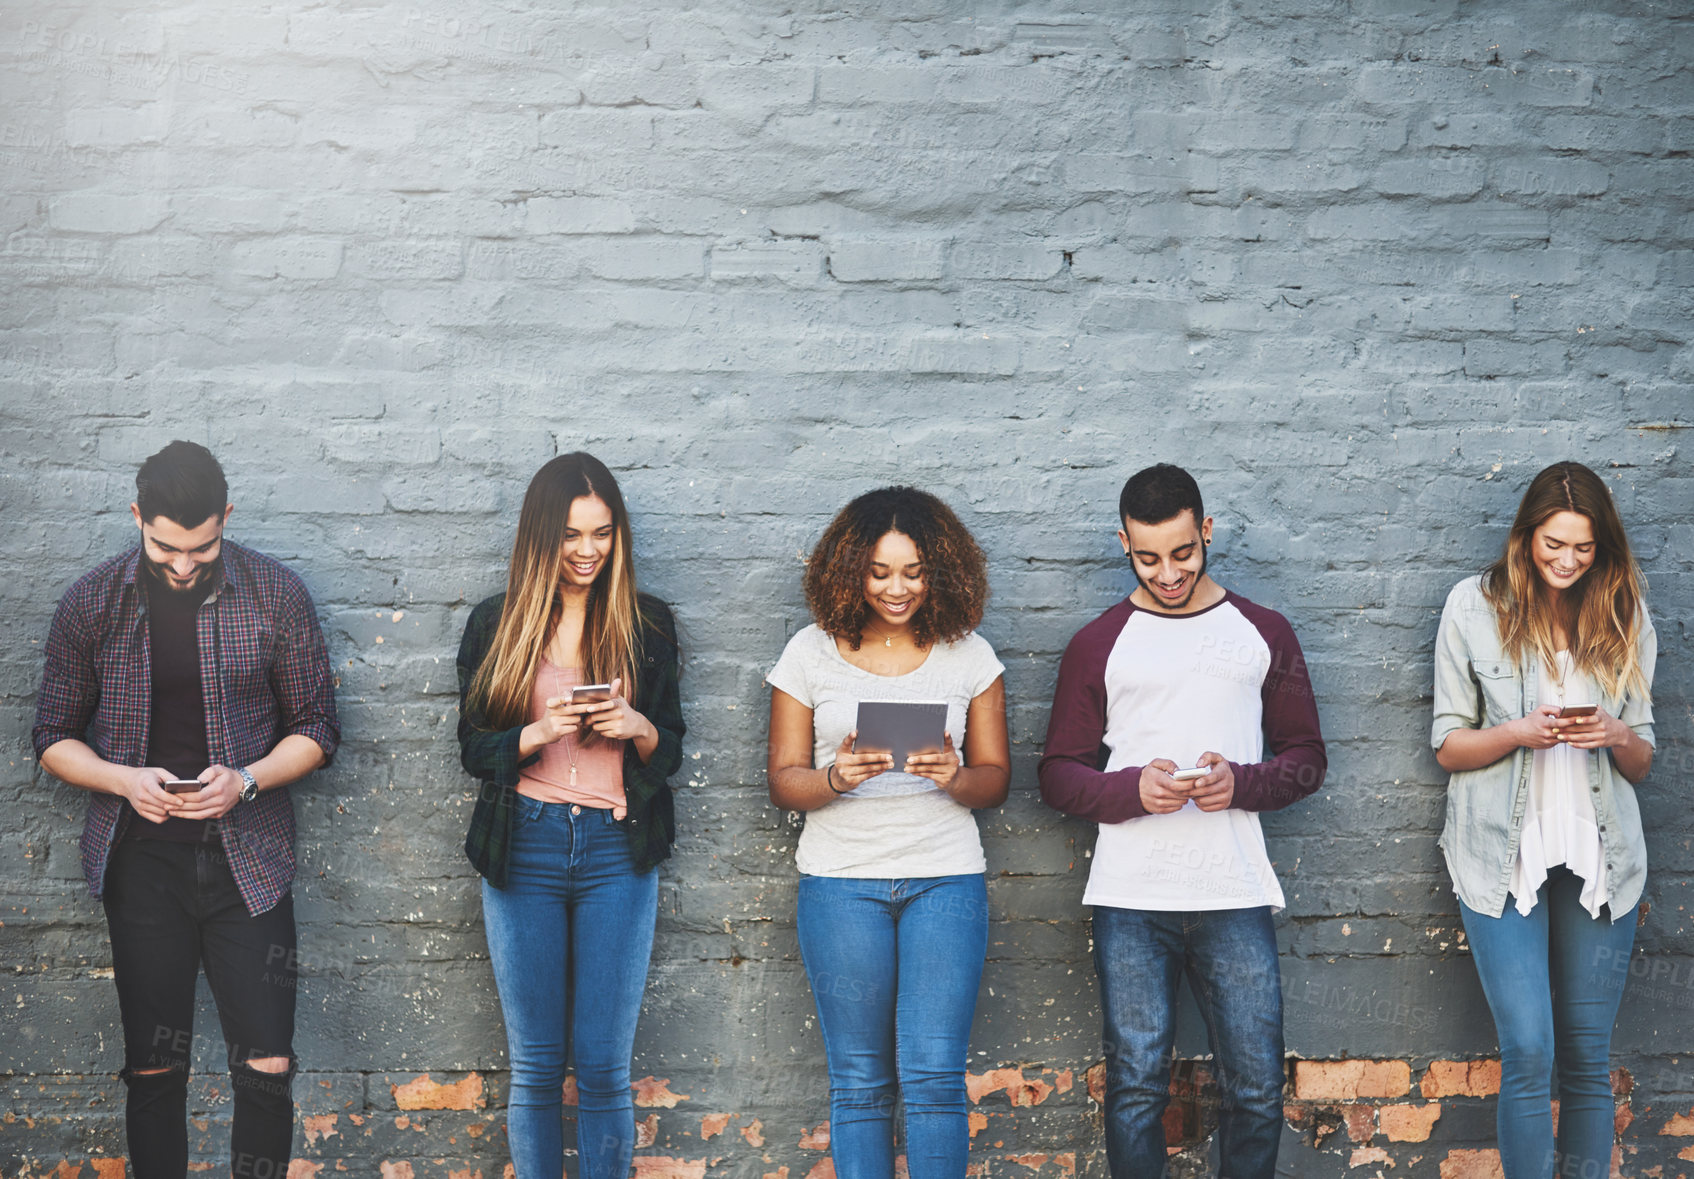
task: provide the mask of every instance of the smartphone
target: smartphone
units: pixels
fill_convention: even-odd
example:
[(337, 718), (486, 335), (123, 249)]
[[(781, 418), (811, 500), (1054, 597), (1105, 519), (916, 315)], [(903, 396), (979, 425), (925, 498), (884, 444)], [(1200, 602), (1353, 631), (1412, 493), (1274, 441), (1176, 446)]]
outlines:
[(569, 703), (575, 705), (590, 703), (599, 703), (609, 701), (612, 697), (610, 684), (579, 685), (572, 688)]
[(1556, 715), (1556, 719), (1569, 719), (1590, 717), (1596, 714), (1598, 710), (1597, 705), (1590, 704), (1586, 705), (1569, 705), (1562, 707)]
[(1210, 767), (1193, 767), (1195, 768), (1180, 769), (1173, 771), (1170, 776), (1177, 781), (1185, 781), (1197, 779), (1206, 775), (1210, 772)]
[(206, 784), (196, 779), (171, 779), (160, 783), (162, 789), (174, 794), (183, 794), (198, 791)]

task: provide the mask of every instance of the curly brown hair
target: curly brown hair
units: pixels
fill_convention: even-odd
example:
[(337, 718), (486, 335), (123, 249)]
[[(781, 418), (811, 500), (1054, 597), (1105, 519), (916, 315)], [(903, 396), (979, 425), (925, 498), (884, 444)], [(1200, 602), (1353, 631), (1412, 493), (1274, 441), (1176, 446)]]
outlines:
[(803, 585), (808, 607), (817, 625), (834, 638), (847, 640), (856, 651), (871, 611), (865, 599), (865, 584), (876, 543), (890, 531), (911, 537), (924, 567), (925, 600), (911, 621), (912, 636), (922, 648), (939, 639), (950, 643), (961, 639), (979, 625), (989, 593), (984, 555), (974, 538), (945, 503), (931, 494), (904, 485), (868, 491), (847, 504), (828, 525), (808, 559)]

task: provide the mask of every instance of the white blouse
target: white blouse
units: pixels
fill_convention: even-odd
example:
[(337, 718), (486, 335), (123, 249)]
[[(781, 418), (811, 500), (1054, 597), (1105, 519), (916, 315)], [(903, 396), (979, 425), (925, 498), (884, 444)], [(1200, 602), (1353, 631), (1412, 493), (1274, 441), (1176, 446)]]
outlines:
[[(1596, 920), (1608, 898), (1607, 870), (1597, 821), (1589, 789), (1589, 762), (1592, 752), (1560, 743), (1546, 749), (1534, 749), (1529, 780), (1530, 797), (1510, 886), (1519, 914), (1528, 915), (1536, 904), (1538, 891), (1553, 867), (1565, 865), (1585, 882), (1579, 901)], [(1600, 697), (1590, 677), (1576, 669), (1568, 651), (1559, 651), (1554, 673), (1543, 663), (1538, 670), (1537, 703), (1559, 705), (1597, 703)]]

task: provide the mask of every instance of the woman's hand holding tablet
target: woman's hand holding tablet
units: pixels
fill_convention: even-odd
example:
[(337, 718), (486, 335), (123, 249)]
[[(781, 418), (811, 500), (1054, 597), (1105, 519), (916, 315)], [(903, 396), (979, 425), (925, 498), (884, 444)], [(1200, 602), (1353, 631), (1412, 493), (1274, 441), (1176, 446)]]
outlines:
[(894, 768), (893, 756), (887, 752), (874, 750), (855, 752), (854, 747), (859, 732), (854, 730), (849, 732), (836, 750), (834, 763), (828, 770), (830, 788), (839, 794), (850, 792), (871, 778)]

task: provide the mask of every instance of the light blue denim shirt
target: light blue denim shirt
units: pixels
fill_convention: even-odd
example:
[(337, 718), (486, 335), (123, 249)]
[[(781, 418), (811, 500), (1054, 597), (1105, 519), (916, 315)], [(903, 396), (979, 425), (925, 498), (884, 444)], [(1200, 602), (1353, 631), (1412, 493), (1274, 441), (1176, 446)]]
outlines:
[[(1489, 727), (1528, 715), (1537, 705), (1538, 662), (1531, 654), (1519, 665), (1503, 654), (1495, 610), (1483, 595), (1480, 576), (1461, 581), (1447, 597), (1438, 633), (1434, 659), (1434, 717), (1430, 742), (1437, 751), (1455, 729)], [(1528, 802), (1531, 752), (1521, 747), (1486, 767), (1452, 774), (1447, 792), (1445, 824), (1440, 843), (1458, 896), (1473, 910), (1496, 918), (1504, 911)], [(1588, 760), (1589, 782), (1608, 875), (1608, 900), (1614, 921), (1633, 915), (1644, 886), (1647, 859), (1635, 789), (1617, 770), (1608, 749), (1597, 749)], [(1655, 744), (1650, 692), (1657, 654), (1656, 634), (1649, 619), (1643, 619), (1637, 653), (1648, 687), (1648, 695), (1603, 696), (1597, 703), (1651, 744)]]

